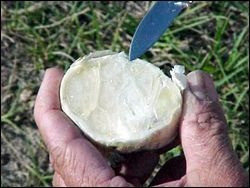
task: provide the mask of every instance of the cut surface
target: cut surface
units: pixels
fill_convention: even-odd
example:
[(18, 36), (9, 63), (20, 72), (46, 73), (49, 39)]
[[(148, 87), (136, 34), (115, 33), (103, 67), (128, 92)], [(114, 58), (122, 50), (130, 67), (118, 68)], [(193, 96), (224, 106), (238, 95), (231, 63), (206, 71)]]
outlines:
[[(182, 101), (182, 97), (180, 88), (158, 68), (151, 64), (142, 60), (137, 59), (132, 62), (128, 61), (127, 56), (123, 53), (111, 53), (101, 52), (77, 60), (66, 73), (61, 84), (60, 94), (62, 109), (79, 127), (84, 133), (96, 142), (109, 146), (114, 146), (122, 149), (122, 147), (133, 149), (133, 147), (143, 149), (148, 149), (154, 147), (160, 147), (166, 144), (171, 137), (171, 139), (176, 135), (177, 124), (181, 111)], [(157, 133), (167, 128), (164, 143), (151, 143), (152, 140), (158, 140), (153, 136), (165, 136)]]

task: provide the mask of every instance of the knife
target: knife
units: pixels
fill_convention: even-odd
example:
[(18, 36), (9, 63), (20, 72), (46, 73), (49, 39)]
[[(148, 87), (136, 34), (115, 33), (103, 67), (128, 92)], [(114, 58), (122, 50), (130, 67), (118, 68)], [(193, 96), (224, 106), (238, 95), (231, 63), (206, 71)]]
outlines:
[(132, 39), (129, 52), (129, 60), (131, 61), (139, 57), (147, 51), (161, 36), (167, 29), (173, 21), (179, 14), (184, 8), (188, 7), (189, 3), (192, 3), (189, 1), (157, 1), (149, 11), (144, 17), (138, 26)]

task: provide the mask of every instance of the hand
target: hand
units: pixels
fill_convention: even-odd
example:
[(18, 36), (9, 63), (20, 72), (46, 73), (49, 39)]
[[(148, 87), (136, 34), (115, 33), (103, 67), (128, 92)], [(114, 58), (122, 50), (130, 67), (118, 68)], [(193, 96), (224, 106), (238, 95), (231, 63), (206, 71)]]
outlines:
[[(249, 184), (247, 175), (236, 156), (231, 146), (227, 133), (227, 128), (225, 118), (218, 101), (217, 95), (211, 79), (207, 74), (201, 71), (196, 71), (188, 74), (189, 87), (184, 94), (183, 114), (180, 123), (180, 140), (185, 156), (178, 157), (170, 160), (166, 163), (153, 180), (152, 185), (171, 186), (246, 186)], [(149, 176), (158, 162), (159, 154), (164, 150), (142, 152), (124, 155), (128, 158), (119, 168), (113, 169), (109, 166), (100, 152), (82, 135), (80, 131), (64, 113), (60, 110), (59, 89), (63, 73), (60, 69), (52, 68), (46, 71), (44, 78), (37, 96), (34, 113), (36, 122), (50, 154), (50, 160), (55, 171), (53, 182), (53, 186), (114, 186), (119, 187), (126, 186), (141, 185)], [(171, 144), (164, 149), (168, 149), (175, 144)]]

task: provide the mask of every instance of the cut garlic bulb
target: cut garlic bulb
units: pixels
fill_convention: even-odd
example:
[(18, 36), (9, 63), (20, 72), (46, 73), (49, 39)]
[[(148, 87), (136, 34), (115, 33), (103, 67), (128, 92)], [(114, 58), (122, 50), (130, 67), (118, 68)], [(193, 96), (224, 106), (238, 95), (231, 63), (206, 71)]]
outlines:
[(125, 152), (140, 150), (156, 149), (164, 146), (170, 142), (177, 134), (178, 124), (182, 109), (182, 91), (186, 86), (186, 77), (184, 74), (184, 70), (181, 66), (176, 67), (171, 71), (172, 79), (168, 77), (158, 68), (152, 64), (143, 60), (137, 59), (130, 62), (124, 52), (116, 53), (109, 51), (102, 51), (93, 53), (80, 59), (73, 63), (64, 76), (60, 88), (60, 97), (62, 109), (81, 130), (92, 140), (100, 144), (110, 147), (115, 147), (118, 151)]

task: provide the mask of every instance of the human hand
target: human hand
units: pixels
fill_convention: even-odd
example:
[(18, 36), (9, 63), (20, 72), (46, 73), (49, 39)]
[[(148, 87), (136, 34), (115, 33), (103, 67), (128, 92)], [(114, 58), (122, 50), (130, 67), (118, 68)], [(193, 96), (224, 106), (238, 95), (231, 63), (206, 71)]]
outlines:
[(227, 130), (227, 126), (223, 111), (219, 103), (218, 96), (211, 78), (207, 73), (198, 70), (190, 73), (187, 75), (189, 88), (186, 89), (184, 95), (183, 113), (180, 122), (180, 127), (179, 131), (181, 144), (184, 152), (184, 156), (178, 157), (168, 161), (157, 175), (152, 184), (160, 184), (163, 186), (214, 186), (218, 187), (223, 186), (229, 186), (236, 187), (249, 185), (249, 179), (247, 174), (241, 165), (231, 145)]
[[(230, 144), (226, 129), (227, 129), (224, 116), (218, 101), (217, 95), (211, 79), (207, 74), (200, 71), (196, 71), (189, 74), (188, 77), (190, 88), (186, 89), (184, 95), (183, 114), (180, 123), (180, 140), (185, 156), (175, 158), (168, 161), (159, 172), (153, 181), (151, 185), (173, 186), (248, 186), (248, 180), (247, 176), (232, 148)], [(64, 72), (56, 68), (52, 68), (47, 70), (37, 96), (34, 113), (36, 122), (50, 154), (50, 160), (55, 171), (53, 181), (53, 186), (113, 186), (120, 187), (125, 186), (141, 185), (151, 173), (158, 161), (162, 149), (158, 151), (150, 151), (124, 155), (128, 158), (119, 168), (113, 169), (111, 168), (98, 150), (82, 135), (81, 132), (65, 114), (61, 111), (59, 97), (59, 88)], [(164, 150), (169, 149), (168, 145)]]

